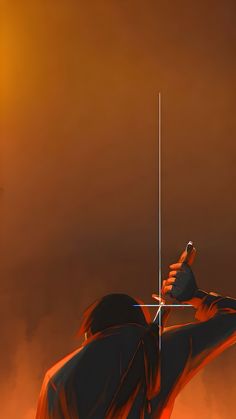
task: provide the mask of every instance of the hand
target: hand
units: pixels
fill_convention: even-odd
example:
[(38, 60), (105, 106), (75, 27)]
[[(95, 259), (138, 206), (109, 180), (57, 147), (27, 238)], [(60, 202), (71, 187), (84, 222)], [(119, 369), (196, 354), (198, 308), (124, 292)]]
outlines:
[(195, 293), (198, 289), (195, 278), (190, 266), (193, 262), (195, 258), (196, 251), (194, 247), (190, 252), (184, 251), (181, 256), (178, 262), (169, 266), (171, 270), (167, 279), (163, 281), (162, 290), (162, 297), (165, 297), (166, 293), (180, 302), (185, 302), (189, 303), (194, 297)]

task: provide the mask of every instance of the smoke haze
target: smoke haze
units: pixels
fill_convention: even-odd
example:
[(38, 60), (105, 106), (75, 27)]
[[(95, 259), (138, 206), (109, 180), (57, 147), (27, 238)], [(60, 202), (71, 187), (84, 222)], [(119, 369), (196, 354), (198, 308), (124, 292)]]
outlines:
[[(2, 0), (1, 5), (1, 164), (0, 175), (1, 247), (0, 320), (1, 340), (0, 417), (8, 419), (33, 419), (37, 399), (44, 373), (52, 364), (79, 345), (75, 337), (83, 311), (94, 299), (110, 292), (125, 292), (150, 302), (152, 292), (157, 291), (157, 93), (162, 91), (162, 105), (163, 275), (167, 274), (169, 264), (177, 259), (187, 241), (193, 240), (199, 253), (194, 267), (200, 288), (236, 297), (235, 264), (235, 215), (236, 153), (235, 84), (236, 64), (235, 45), (236, 31), (235, 20), (236, 6), (234, 1), (171, 1), (109, 0), (84, 1)], [(200, 373), (186, 388), (176, 401), (173, 419), (233, 419), (235, 415), (235, 348), (231, 348)], [(173, 322), (187, 321), (190, 314), (173, 314)]]

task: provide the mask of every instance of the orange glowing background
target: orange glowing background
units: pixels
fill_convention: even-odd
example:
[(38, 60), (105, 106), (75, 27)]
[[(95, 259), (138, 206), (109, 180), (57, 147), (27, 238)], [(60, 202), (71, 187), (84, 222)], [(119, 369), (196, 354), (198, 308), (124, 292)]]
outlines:
[[(109, 292), (123, 291), (149, 302), (151, 294), (157, 287), (157, 250), (156, 246), (157, 214), (157, 92), (161, 89), (163, 102), (163, 270), (166, 276), (169, 262), (174, 262), (188, 240), (193, 240), (198, 250), (195, 271), (200, 287), (236, 297), (235, 264), (235, 223), (236, 143), (235, 92), (236, 57), (235, 52), (236, 30), (235, 21), (236, 5), (233, 0), (178, 1), (102, 0), (91, 1), (61, 0), (2, 0), (1, 5), (1, 66), (0, 77), (1, 101), (1, 165), (0, 174), (1, 248), (0, 257), (1, 275), (0, 294), (1, 366), (0, 391), (1, 419), (33, 419), (36, 402), (43, 375), (47, 368), (78, 345), (74, 337), (80, 321), (82, 310), (97, 297)], [(212, 363), (188, 385), (176, 402), (173, 419), (235, 419), (235, 348), (231, 348)], [(182, 311), (173, 315), (173, 322), (187, 320)]]

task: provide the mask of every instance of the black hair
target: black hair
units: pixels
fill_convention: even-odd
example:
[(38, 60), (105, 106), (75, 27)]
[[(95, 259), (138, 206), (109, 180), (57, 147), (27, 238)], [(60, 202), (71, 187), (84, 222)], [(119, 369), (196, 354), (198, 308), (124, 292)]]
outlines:
[(106, 418), (117, 417), (123, 406), (137, 394), (141, 387), (144, 389), (144, 407), (146, 404), (150, 412), (150, 400), (157, 391), (159, 380), (159, 370), (158, 366), (159, 360), (159, 330), (157, 325), (150, 322), (150, 315), (146, 307), (140, 307), (142, 301), (133, 298), (125, 294), (109, 294), (94, 302), (84, 313), (82, 323), (79, 330), (79, 334), (88, 333), (92, 335), (103, 332), (107, 328), (130, 324), (138, 325), (142, 330), (138, 344), (131, 359), (127, 369), (120, 381), (120, 385), (106, 413)]
[(150, 318), (149, 313), (142, 307), (137, 305), (141, 302), (125, 294), (109, 294), (96, 301), (86, 309), (83, 315), (83, 320), (79, 332), (81, 334), (88, 332), (94, 334), (102, 331), (109, 327), (127, 324), (128, 323), (134, 323), (145, 327), (148, 325)]

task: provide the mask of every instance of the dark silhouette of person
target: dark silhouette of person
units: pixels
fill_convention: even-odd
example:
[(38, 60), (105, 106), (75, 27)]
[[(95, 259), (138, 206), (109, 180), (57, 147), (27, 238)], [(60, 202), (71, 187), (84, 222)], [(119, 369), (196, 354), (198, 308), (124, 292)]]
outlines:
[(179, 302), (192, 304), (196, 309), (196, 322), (179, 326), (163, 327), (169, 311), (163, 304), (162, 313), (163, 322), (160, 330), (157, 322), (152, 322), (147, 307), (136, 306), (142, 302), (125, 294), (109, 294), (98, 300), (85, 311), (80, 329), (80, 334), (85, 334), (85, 340), (80, 348), (60, 361), (46, 373), (39, 398), (36, 419), (138, 419), (157, 418), (166, 419), (170, 417), (176, 397), (188, 381), (204, 366), (212, 359), (236, 341), (236, 300), (228, 297), (223, 297), (214, 293), (208, 293), (198, 289), (195, 278), (190, 266), (195, 256), (194, 247), (189, 254), (183, 253), (178, 263), (171, 265), (168, 279), (163, 281), (162, 297), (170, 295)]

